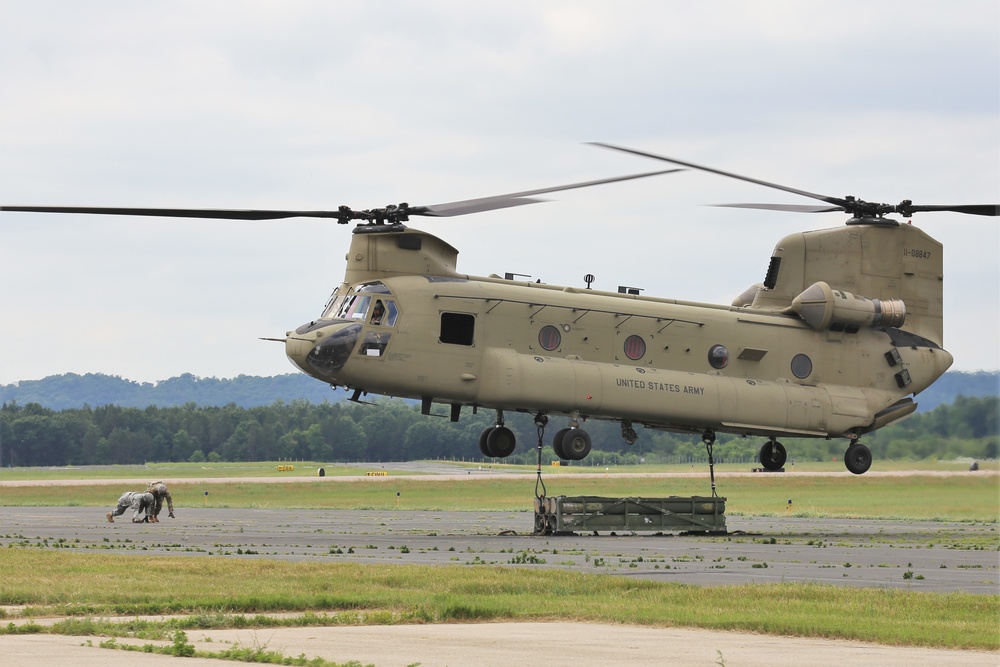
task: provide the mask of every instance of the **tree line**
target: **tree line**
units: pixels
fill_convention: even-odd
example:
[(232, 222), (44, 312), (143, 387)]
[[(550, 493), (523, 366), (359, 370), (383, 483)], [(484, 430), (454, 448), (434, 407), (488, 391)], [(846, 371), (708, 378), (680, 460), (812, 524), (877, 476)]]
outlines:
[[(493, 411), (465, 412), (457, 423), (443, 417), (421, 415), (418, 407), (398, 399), (382, 399), (375, 404), (343, 403), (277, 402), (267, 406), (244, 408), (235, 405), (128, 408), (115, 405), (54, 410), (35, 404), (4, 403), (0, 409), (0, 466), (42, 466), (136, 464), (149, 462), (258, 461), (305, 460), (321, 462), (363, 461), (368, 462), (432, 459), (482, 460), (478, 445), (479, 433), (492, 423)], [(877, 459), (997, 458), (1000, 453), (1000, 397), (962, 398), (862, 438)], [(591, 420), (584, 425), (593, 438), (594, 452), (582, 464), (699, 461), (707, 456), (698, 436), (641, 429), (639, 442), (629, 447), (620, 436), (620, 426), (614, 422)], [(790, 439), (784, 441), (791, 459), (807, 461), (842, 457), (846, 444), (844, 440)], [(534, 463), (537, 459), (538, 430), (529, 414), (508, 415), (506, 423), (518, 435), (518, 447), (510, 462)], [(763, 439), (721, 435), (713, 450), (717, 461), (754, 461)], [(542, 462), (549, 463), (555, 457), (548, 443), (562, 421), (554, 417), (545, 434)]]
[(301, 399), (319, 403), (325, 400), (336, 402), (336, 396), (328, 385), (299, 372), (267, 377), (241, 375), (226, 379), (199, 377), (188, 373), (154, 383), (133, 381), (117, 376), (93, 373), (81, 375), (68, 373), (37, 380), (27, 380), (8, 385), (0, 385), (0, 402), (36, 403), (56, 410), (113, 404), (128, 407), (145, 407), (153, 404), (162, 407), (179, 407), (191, 402), (201, 405), (224, 406), (231, 403), (245, 407), (268, 406), (278, 399), (291, 400)]

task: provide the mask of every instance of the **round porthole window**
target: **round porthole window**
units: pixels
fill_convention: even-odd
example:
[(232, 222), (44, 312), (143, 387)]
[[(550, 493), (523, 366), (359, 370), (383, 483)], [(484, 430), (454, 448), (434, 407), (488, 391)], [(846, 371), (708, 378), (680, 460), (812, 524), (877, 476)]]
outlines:
[(641, 359), (644, 355), (646, 351), (646, 344), (642, 337), (637, 335), (631, 335), (625, 340), (624, 347), (624, 351), (627, 357), (633, 361)]
[(539, 331), (538, 340), (541, 347), (547, 351), (551, 351), (557, 349), (561, 342), (561, 333), (557, 328), (551, 325), (546, 325)]
[(813, 367), (811, 359), (806, 354), (798, 354), (792, 359), (791, 366), (791, 371), (798, 379), (803, 379), (809, 376), (812, 372)]
[(720, 344), (716, 344), (711, 347), (708, 354), (708, 360), (711, 366), (716, 369), (723, 369), (728, 365), (729, 357), (729, 353), (726, 347)]

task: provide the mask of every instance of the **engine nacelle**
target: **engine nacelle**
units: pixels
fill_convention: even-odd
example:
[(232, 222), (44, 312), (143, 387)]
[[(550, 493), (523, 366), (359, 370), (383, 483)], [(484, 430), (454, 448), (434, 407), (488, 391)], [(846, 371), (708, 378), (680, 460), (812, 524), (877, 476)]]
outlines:
[(733, 300), (731, 306), (738, 308), (744, 308), (752, 305), (759, 291), (765, 288), (762, 283), (756, 283), (748, 288)]
[(906, 311), (904, 302), (899, 299), (870, 299), (832, 288), (825, 282), (821, 281), (813, 284), (792, 300), (791, 309), (813, 328), (819, 331), (829, 330), (838, 331), (851, 329), (856, 330), (862, 327), (900, 327), (905, 323)]

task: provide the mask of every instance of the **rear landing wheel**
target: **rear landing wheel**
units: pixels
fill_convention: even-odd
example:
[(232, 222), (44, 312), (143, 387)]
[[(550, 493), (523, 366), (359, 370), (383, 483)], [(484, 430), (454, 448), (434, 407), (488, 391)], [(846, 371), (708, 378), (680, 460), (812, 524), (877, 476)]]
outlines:
[(846, 451), (844, 459), (847, 469), (852, 473), (858, 475), (862, 474), (868, 471), (872, 463), (872, 455), (870, 450), (867, 446), (853, 441)]
[(775, 440), (771, 440), (762, 446), (759, 453), (759, 460), (762, 466), (768, 470), (773, 471), (780, 470), (784, 465), (787, 458), (787, 454), (783, 445), (779, 442)]

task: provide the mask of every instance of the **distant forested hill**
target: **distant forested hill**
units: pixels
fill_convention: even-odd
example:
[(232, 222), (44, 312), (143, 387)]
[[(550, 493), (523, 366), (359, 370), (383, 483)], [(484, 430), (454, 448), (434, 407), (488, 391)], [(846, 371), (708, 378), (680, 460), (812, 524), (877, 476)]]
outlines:
[(977, 397), (1000, 396), (1000, 372), (995, 371), (961, 372), (954, 371), (946, 373), (929, 388), (914, 398), (919, 404), (919, 412), (929, 411), (942, 404), (952, 404), (957, 396)]
[[(277, 401), (305, 400), (312, 403), (337, 402), (346, 398), (345, 392), (334, 392), (325, 384), (300, 373), (292, 373), (273, 377), (241, 376), (231, 379), (201, 378), (188, 374), (155, 383), (141, 383), (114, 376), (98, 374), (67, 374), (0, 386), (0, 404), (15, 402), (21, 405), (36, 403), (53, 410), (113, 404), (124, 407), (175, 407), (190, 403), (200, 406), (221, 406), (232, 404), (245, 408), (270, 405)], [(1000, 373), (995, 372), (949, 372), (916, 398), (921, 413), (941, 405), (953, 403), (957, 396), (980, 397), (1000, 395)]]
[(231, 379), (201, 378), (188, 374), (155, 383), (141, 383), (114, 376), (99, 374), (67, 374), (49, 377), (35, 381), (24, 381), (9, 385), (0, 385), (0, 404), (16, 401), (20, 405), (35, 403), (54, 410), (114, 404), (119, 406), (144, 408), (153, 405), (163, 407), (176, 407), (191, 403), (201, 406), (221, 406), (232, 404), (245, 408), (270, 405), (277, 401), (305, 400), (312, 403), (335, 402), (347, 397), (344, 393), (331, 391), (330, 386), (300, 373), (292, 373), (273, 377), (239, 376)]

